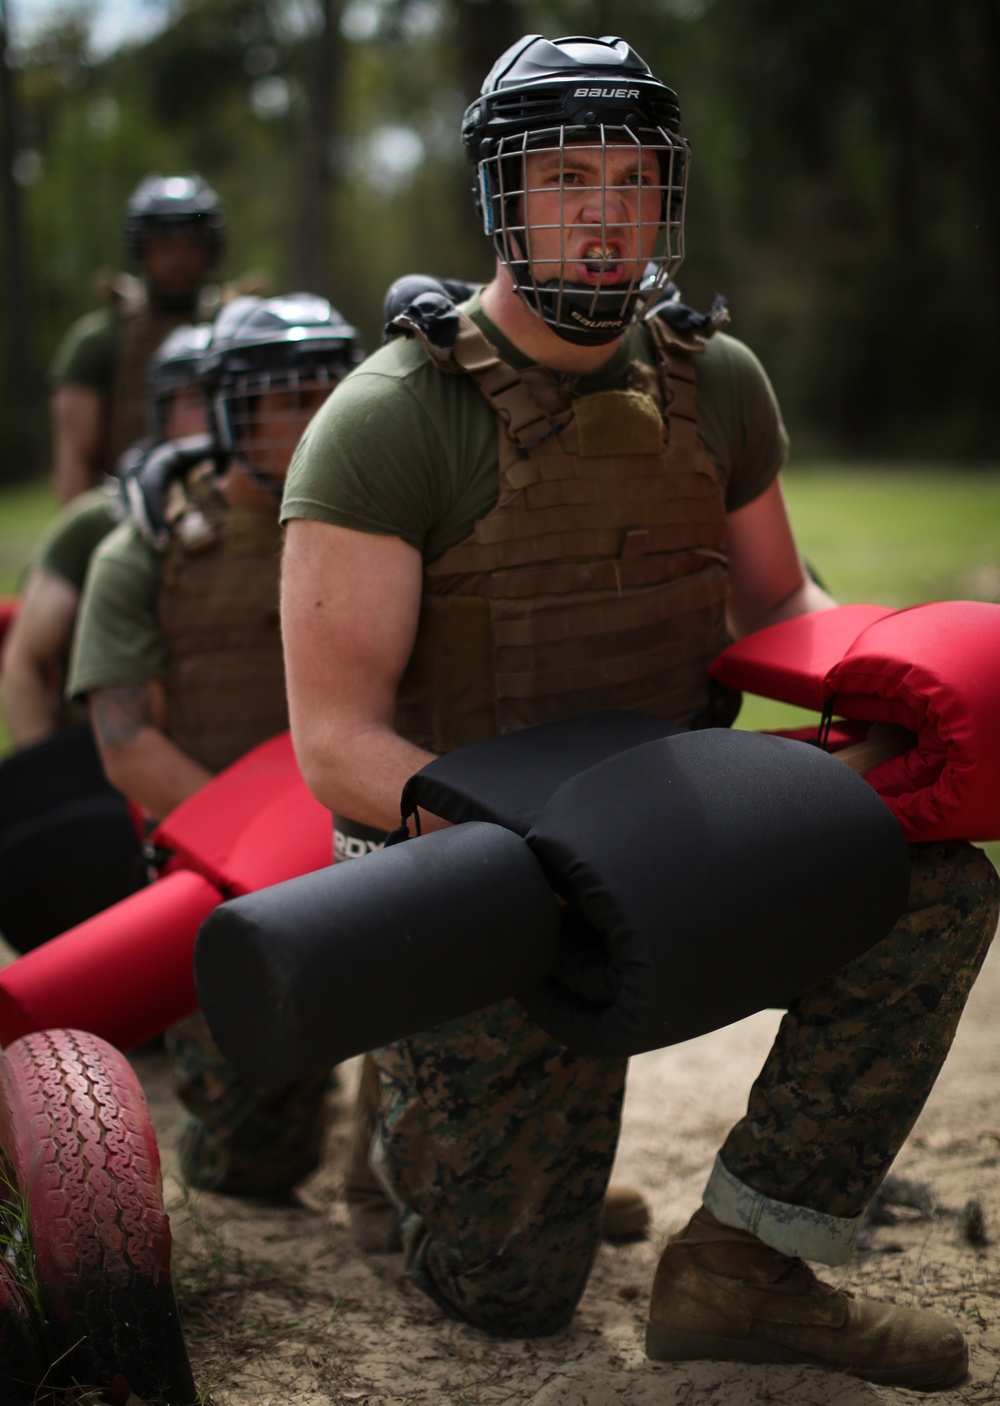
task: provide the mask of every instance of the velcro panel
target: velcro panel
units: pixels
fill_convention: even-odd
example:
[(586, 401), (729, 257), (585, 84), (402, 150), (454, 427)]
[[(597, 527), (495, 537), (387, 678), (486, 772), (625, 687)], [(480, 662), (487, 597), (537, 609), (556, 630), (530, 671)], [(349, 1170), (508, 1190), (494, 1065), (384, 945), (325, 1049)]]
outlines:
[(802, 615), (755, 632), (729, 646), (711, 664), (709, 672), (719, 682), (728, 687), (818, 711), (825, 700), (823, 684), (827, 674), (864, 630), (876, 621), (894, 613), (891, 608), (872, 605), (849, 605), (830, 610)]
[(617, 978), (617, 997), (601, 1005), (571, 992), (553, 976), (524, 1001), (529, 1010), (556, 1039), (581, 1053), (619, 1057), (683, 1040), (734, 1021), (762, 1008), (786, 1006), (808, 986), (862, 953), (888, 933), (907, 902), (909, 856), (899, 826), (871, 788), (851, 770), (809, 744), (758, 734), (712, 729), (653, 741), (604, 762), (562, 785), (526, 837), (555, 889), (604, 941)]
[(498, 826), (474, 823), (442, 830), (223, 904), (202, 927), (195, 949), (195, 978), (201, 1007), (224, 1057), (255, 1083), (280, 1085), (330, 1067), (341, 1060), (506, 999), (537, 984), (555, 959), (560, 910), (536, 860), (521, 838)]
[(1000, 840), (1000, 605), (982, 602), (954, 601), (920, 605), (877, 621), (860, 634), (824, 680), (824, 693), (843, 717), (896, 723), (918, 734), (916, 746), (868, 771), (866, 778), (896, 816), (909, 840)]
[(673, 723), (647, 714), (616, 710), (580, 716), (527, 728), (466, 747), (435, 759), (407, 781), (401, 798), (404, 815), (419, 807), (456, 824), (472, 820), (489, 821), (525, 836), (538, 815), (563, 783), (596, 763), (625, 750), (682, 731)]

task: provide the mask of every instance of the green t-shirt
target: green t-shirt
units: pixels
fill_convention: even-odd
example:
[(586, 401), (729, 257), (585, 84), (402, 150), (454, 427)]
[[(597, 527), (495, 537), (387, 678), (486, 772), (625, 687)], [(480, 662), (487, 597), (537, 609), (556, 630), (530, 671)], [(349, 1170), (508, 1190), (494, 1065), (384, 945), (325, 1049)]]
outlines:
[[(494, 508), (498, 494), (497, 428), (494, 414), (470, 377), (441, 374), (418, 341), (398, 338), (366, 359), (330, 396), (304, 433), (289, 470), (281, 519), (308, 518), (373, 534), (397, 536), (419, 549), (427, 563), (470, 535), (475, 522)], [(729, 512), (750, 502), (772, 483), (786, 459), (788, 441), (774, 392), (756, 356), (737, 339), (717, 333), (700, 354), (693, 355), (702, 443), (719, 471)], [(629, 367), (634, 358), (654, 364), (651, 333), (641, 324), (632, 328), (601, 372), (575, 381), (577, 394), (627, 388)], [(476, 297), (464, 306), (507, 363), (519, 370), (530, 363), (486, 317)]]
[(82, 592), (90, 560), (101, 541), (112, 531), (119, 521), (116, 509), (117, 492), (110, 492), (104, 488), (95, 488), (78, 495), (55, 517), (34, 551), (34, 565), (55, 575), (71, 586), (78, 594)]
[(112, 394), (121, 333), (120, 320), (109, 307), (85, 315), (72, 324), (58, 348), (50, 370), (50, 379), (54, 387), (70, 384), (86, 387), (108, 397)]
[(98, 547), (90, 566), (75, 630), (66, 691), (69, 697), (80, 696), (94, 689), (139, 683), (165, 677), (167, 661), (157, 610), (161, 570), (159, 554), (145, 542), (132, 522), (121, 523)]

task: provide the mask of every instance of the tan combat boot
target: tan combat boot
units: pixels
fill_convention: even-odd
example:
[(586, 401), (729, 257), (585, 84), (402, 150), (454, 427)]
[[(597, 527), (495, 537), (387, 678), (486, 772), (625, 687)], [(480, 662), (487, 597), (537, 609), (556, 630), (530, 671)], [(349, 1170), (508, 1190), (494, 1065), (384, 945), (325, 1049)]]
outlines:
[(601, 1230), (603, 1238), (612, 1242), (621, 1242), (636, 1239), (647, 1234), (650, 1222), (650, 1211), (645, 1199), (637, 1189), (623, 1185), (613, 1185), (608, 1187), (605, 1197)]
[(675, 1361), (703, 1359), (748, 1362), (808, 1363), (843, 1371), (872, 1382), (928, 1390), (953, 1386), (967, 1374), (968, 1349), (958, 1328), (937, 1314), (857, 1298), (820, 1281), (802, 1261), (775, 1251), (748, 1232), (723, 1225), (703, 1206), (683, 1231), (669, 1241), (661, 1256), (652, 1290), (646, 1341), (647, 1355), (654, 1360)]

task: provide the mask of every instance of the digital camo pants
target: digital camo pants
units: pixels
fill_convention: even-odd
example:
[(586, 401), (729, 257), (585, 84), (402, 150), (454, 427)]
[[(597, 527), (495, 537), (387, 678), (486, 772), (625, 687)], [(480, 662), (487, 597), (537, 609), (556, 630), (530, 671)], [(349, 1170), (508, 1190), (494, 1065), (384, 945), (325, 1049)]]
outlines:
[(331, 1079), (328, 1071), (273, 1090), (252, 1085), (227, 1063), (211, 1037), (205, 1019), (198, 1013), (167, 1032), (166, 1041), (172, 1064), (175, 1093), (188, 1112), (178, 1137), (179, 1160), (185, 1180), (194, 1187), (245, 1196), (275, 1196), (287, 1193), (318, 1166), (327, 1122), (326, 1093)]
[[(617, 1144), (626, 1063), (576, 1055), (550, 1040), (513, 1001), (375, 1051), (381, 1084), (379, 1127), (372, 1162), (403, 1210), (411, 1274), (446, 1311), (492, 1332), (516, 1336), (554, 1332), (568, 1322), (582, 1293), (599, 1239), (601, 1210)], [(785, 1016), (742, 1119), (726, 1139), (705, 1197), (720, 1219), (752, 1230), (779, 1250), (836, 1263), (848, 1256), (861, 1213), (914, 1124), (950, 1046), (964, 1004), (996, 929), (1000, 883), (982, 852), (962, 843), (914, 846), (909, 909), (886, 938), (869, 952), (804, 993)]]

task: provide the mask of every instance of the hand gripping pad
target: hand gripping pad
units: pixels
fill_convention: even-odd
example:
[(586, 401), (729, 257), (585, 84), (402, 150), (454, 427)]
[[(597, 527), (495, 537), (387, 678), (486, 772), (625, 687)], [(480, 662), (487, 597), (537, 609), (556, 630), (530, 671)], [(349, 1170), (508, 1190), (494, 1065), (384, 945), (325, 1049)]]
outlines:
[(909, 858), (898, 824), (867, 784), (842, 764), (808, 744), (758, 734), (712, 729), (648, 743), (606, 761), (562, 785), (526, 837), (553, 886), (607, 943), (617, 990), (614, 1000), (598, 1005), (568, 991), (554, 976), (523, 1000), (530, 1013), (560, 1042), (584, 1054), (619, 1057), (685, 1040), (770, 1006), (784, 1007), (802, 990), (874, 945), (889, 931), (907, 902)]
[(501, 827), (476, 822), (436, 832), (225, 903), (203, 923), (195, 948), (195, 979), (202, 1011), (224, 1056), (255, 1083), (280, 1085), (322, 1070), (344, 1059), (532, 988), (552, 966), (558, 939), (558, 904), (537, 862), (522, 839)]
[(455, 824), (479, 819), (500, 825), (525, 836), (541, 810), (565, 781), (603, 760), (632, 747), (684, 731), (679, 726), (652, 715), (622, 710), (608, 710), (535, 726), (473, 744), (434, 759), (405, 783), (400, 806), (404, 817), (411, 815), (418, 806)]
[(912, 749), (873, 768), (865, 777), (896, 816), (908, 839), (924, 842), (957, 839), (984, 841), (1000, 839), (1000, 604), (954, 600), (917, 606), (874, 622), (858, 636), (824, 679), (824, 694), (839, 715), (898, 724), (918, 734)]

